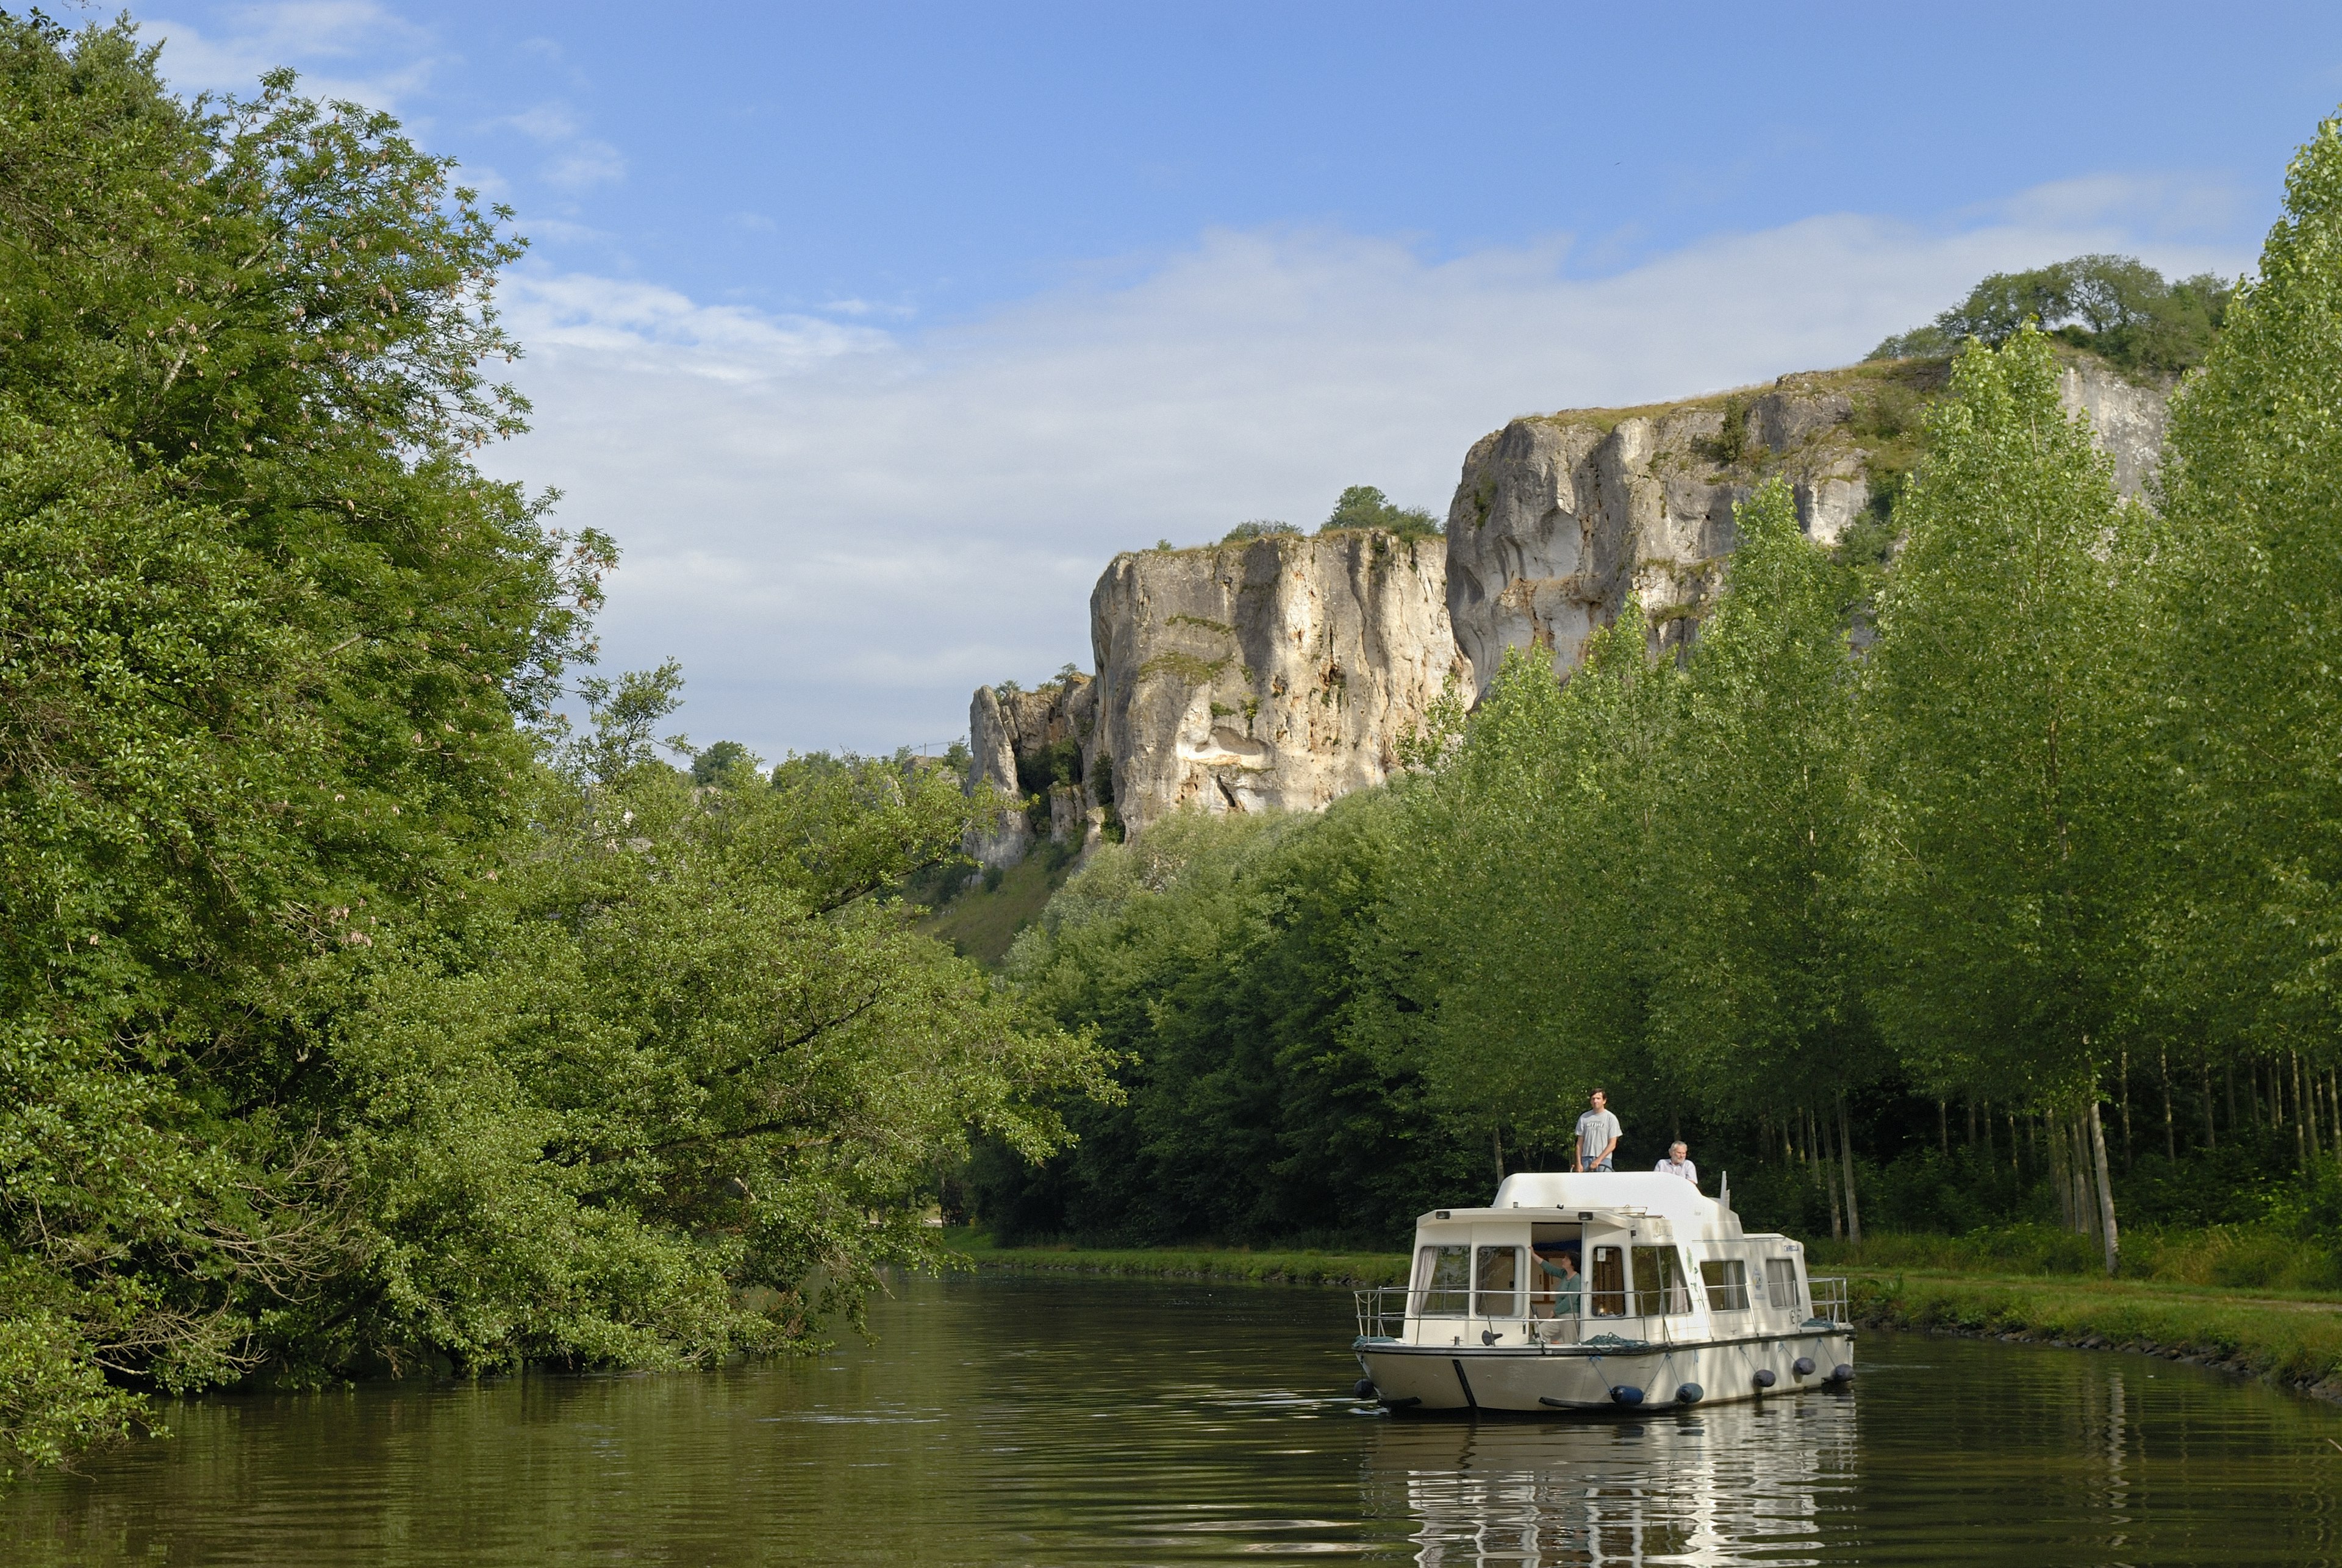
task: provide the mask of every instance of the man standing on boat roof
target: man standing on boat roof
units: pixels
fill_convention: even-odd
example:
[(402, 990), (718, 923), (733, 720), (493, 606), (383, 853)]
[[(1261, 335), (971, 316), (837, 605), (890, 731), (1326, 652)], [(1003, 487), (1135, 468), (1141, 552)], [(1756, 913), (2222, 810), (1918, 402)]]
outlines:
[(1597, 1087), (1589, 1095), (1590, 1109), (1580, 1116), (1576, 1124), (1576, 1161), (1574, 1169), (1579, 1172), (1612, 1172), (1616, 1150), (1623, 1130), (1619, 1120), (1606, 1109), (1606, 1093)]

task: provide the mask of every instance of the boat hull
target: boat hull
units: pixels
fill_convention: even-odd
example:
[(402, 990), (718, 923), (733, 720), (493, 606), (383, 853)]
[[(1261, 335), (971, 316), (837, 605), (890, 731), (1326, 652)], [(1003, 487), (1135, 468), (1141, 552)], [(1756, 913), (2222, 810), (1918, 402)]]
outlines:
[[(1412, 1345), (1393, 1340), (1361, 1339), (1354, 1345), (1379, 1403), (1395, 1413), (1497, 1412), (1549, 1415), (1733, 1403), (1842, 1384), (1853, 1375), (1853, 1330), (1843, 1325), (1736, 1340), (1608, 1348), (1581, 1345), (1477, 1347)], [(1801, 1357), (1812, 1365), (1805, 1374), (1795, 1370)], [(1757, 1374), (1774, 1373), (1768, 1387)]]

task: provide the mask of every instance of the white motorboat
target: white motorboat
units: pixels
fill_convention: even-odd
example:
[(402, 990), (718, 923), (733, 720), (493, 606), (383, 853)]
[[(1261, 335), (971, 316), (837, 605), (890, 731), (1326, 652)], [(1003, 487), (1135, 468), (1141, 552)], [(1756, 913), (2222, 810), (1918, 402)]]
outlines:
[[(1396, 1412), (1466, 1411), (1543, 1413), (1731, 1402), (1851, 1383), (1854, 1347), (1843, 1279), (1809, 1279), (1802, 1244), (1778, 1233), (1746, 1234), (1726, 1195), (1710, 1199), (1679, 1176), (1656, 1173), (1518, 1174), (1504, 1178), (1490, 1207), (1439, 1210), (1419, 1219), (1409, 1283), (1358, 1292), (1359, 1394)], [(1569, 1291), (1545, 1267), (1574, 1253), (1583, 1287)]]

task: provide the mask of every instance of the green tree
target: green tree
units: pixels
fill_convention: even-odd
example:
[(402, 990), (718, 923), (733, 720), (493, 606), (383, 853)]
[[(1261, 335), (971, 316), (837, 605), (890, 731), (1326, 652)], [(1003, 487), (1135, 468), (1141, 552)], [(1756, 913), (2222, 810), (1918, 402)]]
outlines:
[(2338, 1020), (2336, 960), (2342, 945), (2333, 892), (2342, 879), (2342, 714), (2330, 676), (2342, 654), (2333, 608), (2342, 598), (2342, 124), (2328, 119), (2290, 165), (2285, 215), (2266, 238), (2257, 275), (2237, 296), (2218, 345), (2174, 401), (2157, 551), (2165, 753), (2177, 782), (2176, 850), (2158, 904), (2177, 991), (2201, 1003), (2196, 1015), (2217, 1049), (2249, 1048), (2278, 1057), (2299, 1049), (2330, 1068)]
[(1356, 484), (1345, 489), (1326, 522), (1320, 526), (1320, 533), (1373, 529), (1386, 530), (1406, 537), (1435, 536), (1443, 531), (1437, 519), (1426, 508), (1399, 506), (1392, 503), (1378, 487)]
[(1231, 528), (1220, 542), (1224, 544), (1248, 543), (1259, 539), (1284, 536), (1298, 537), (1302, 531), (1290, 524), (1269, 520), (1247, 520)]
[(722, 740), (693, 753), (690, 773), (695, 783), (704, 786), (724, 782), (736, 773), (744, 771), (751, 775), (761, 775), (764, 771), (763, 762), (742, 743)]
[(1154, 825), (1140, 843), (1101, 848), (1012, 952), (1009, 974), (1065, 1024), (1094, 1028), (1120, 1061), (1127, 1104), (1072, 1107), (1082, 1142), (1036, 1173), (1014, 1160), (986, 1159), (977, 1173), (978, 1213), (1001, 1234), (1074, 1234), (1153, 1242), (1206, 1236), (1249, 1242), (1300, 1236), (1391, 1244), (1440, 1190), (1454, 1162), (1426, 1108), (1418, 1074), (1386, 1065), (1353, 1036), (1376, 974), (1356, 961), (1403, 820), (1395, 796), (1375, 792), (1341, 800), (1321, 816), (1215, 816), (1178, 812)]
[[(1652, 663), (1640, 608), (1633, 604), (1591, 643), (1585, 665), (1557, 686), (1545, 660), (1514, 649), (1457, 748), (1409, 797), (1408, 853), (1390, 874), (1390, 908), (1377, 924), (1405, 1004), (1388, 1021), (1393, 1051), (1414, 1054), (1456, 1130), (1504, 1165), (1506, 1144), (1561, 1154), (1586, 1089), (1606, 1078), (1648, 1077), (1649, 934), (1643, 880), (1659, 800), (1657, 782), (1675, 714), (1677, 677), (1673, 662)], [(1633, 1109), (1647, 1118), (1667, 1108), (1648, 1104)]]
[(2138, 965), (2137, 859), (2157, 831), (2140, 669), (2142, 509), (2116, 500), (2107, 460), (2058, 403), (2057, 364), (2045, 339), (2028, 327), (1997, 351), (1974, 345), (1955, 364), (1954, 395), (1931, 414), (1929, 454), (1896, 511), (1908, 538), (1879, 602), (1877, 639), (1865, 667), (1865, 767), (1875, 851), (1875, 924), (1884, 954), (1874, 1000), (1887, 1036), (1923, 1083), (2078, 1115), (2071, 1204), (2094, 1188), (2097, 1213), (2077, 1215), (2102, 1233), (2110, 1271), (2117, 1244), (2098, 1107), (2100, 1079), (2132, 1019)]
[(471, 921), (377, 967), (366, 1005), (345, 1020), (333, 1052), (351, 1087), (341, 1142), (364, 1199), (365, 1265), (322, 1293), (299, 1345), (327, 1366), (444, 1353), (475, 1372), (539, 1358), (589, 1364), (658, 1364), (808, 1343), (827, 1313), (856, 1313), (880, 1263), (934, 1263), (941, 1247), (919, 1213), (975, 1129), (1027, 1155), (1047, 1153), (1063, 1129), (1040, 1099), (1100, 1084), (1088, 1044), (1046, 1026), (1036, 1031), (979, 972), (910, 926), (911, 910), (889, 890), (955, 851), (969, 806), (946, 774), (869, 760), (766, 786), (743, 768), (706, 787), (607, 741), (580, 743), (541, 786), (542, 828)]
[(2135, 257), (2099, 254), (2017, 273), (1991, 275), (1977, 285), (1964, 301), (1940, 314), (1932, 324), (1887, 339), (1868, 356), (1875, 359), (1949, 355), (1972, 337), (1997, 347), (2031, 322), (2127, 369), (2172, 373), (2200, 364), (2221, 326), (2235, 285), (2211, 274), (2172, 282)]
[(597, 722), (547, 766), (564, 667), (585, 654), (610, 544), (548, 529), (541, 504), (473, 466), (476, 445), (517, 428), (524, 407), (485, 367), (516, 350), (495, 322), (492, 285), (518, 243), (383, 115), (299, 99), (281, 74), (250, 104), (177, 103), (125, 24), (68, 34), (37, 17), (0, 25), (0, 1458), (53, 1459), (129, 1427), (142, 1390), (215, 1384), (258, 1368), (342, 1375), (444, 1355), (477, 1368), (538, 1354), (594, 1363), (662, 1362), (805, 1340), (817, 1277), (847, 1306), (878, 1259), (928, 1252), (909, 1220), (971, 1126), (1036, 1151), (1056, 1133), (1036, 1099), (1096, 1081), (1085, 1045), (1023, 1021), (977, 974), (908, 928), (894, 888), (957, 839), (966, 804), (942, 772), (861, 765), (784, 770), (768, 790), (743, 768), (700, 792), (655, 756), (679, 671), (583, 684)]
[(124, 1385), (185, 1387), (232, 1376), (272, 1355), (274, 1314), (351, 1263), (351, 1186), (325, 1132), (341, 1093), (322, 1046), (379, 944), (406, 938), (465, 901), (519, 817), (532, 747), (514, 718), (541, 714), (594, 604), (607, 543), (559, 538), (517, 488), (485, 480), (467, 454), (519, 416), (482, 367), (506, 351), (485, 288), (515, 248), (464, 191), (377, 115), (303, 103), (276, 77), (254, 104), (190, 109), (168, 96), (125, 25), (67, 34), (37, 17), (0, 22), (0, 1317), (15, 1325), (0, 1404), (39, 1454), (122, 1426)]
[(1656, 831), (1649, 849), (1649, 904), (1639, 923), (1651, 933), (1653, 1057), (1686, 1096), (1726, 1122), (1812, 1113), (1834, 1121), (1850, 1234), (1861, 1238), (1846, 1096), (1880, 1079), (1887, 1068), (1864, 1004), (1859, 818), (1854, 792), (1855, 683), (1847, 610), (1857, 586), (1852, 574), (1802, 535), (1788, 487), (1775, 479), (1737, 509), (1737, 544), (1726, 590), (1699, 632), (1682, 685)]

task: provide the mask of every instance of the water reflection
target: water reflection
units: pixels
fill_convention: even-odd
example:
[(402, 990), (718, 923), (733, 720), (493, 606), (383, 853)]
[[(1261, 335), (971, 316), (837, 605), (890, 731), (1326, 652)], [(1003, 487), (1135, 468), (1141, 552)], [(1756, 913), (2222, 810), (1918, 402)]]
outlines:
[(1339, 1293), (1138, 1282), (994, 1279), (907, 1282), (873, 1313), (880, 1341), (807, 1362), (675, 1378), (533, 1378), (490, 1385), (381, 1385), (321, 1396), (213, 1399), (176, 1407), (177, 1440), (104, 1457), (80, 1476), (41, 1476), (0, 1497), (0, 1564), (253, 1564), (626, 1563), (746, 1568), (845, 1563), (1186, 1563), (1290, 1556), (1424, 1565), (1814, 1563), (2010, 1564), (2334, 1563), (2342, 1413), (2189, 1369), (2114, 1354), (1867, 1335), (1857, 1389), (1617, 1423), (1392, 1421), (1349, 1401), (1348, 1300)]
[(1738, 1405), (1620, 1425), (1394, 1423), (1369, 1454), (1364, 1483), (1369, 1512), (1403, 1510), (1415, 1523), (1416, 1562), (1425, 1565), (1713, 1563), (1815, 1562), (1825, 1542), (1825, 1500), (1850, 1490), (1856, 1469), (1857, 1424), (1854, 1395), (1818, 1393), (1760, 1405)]

